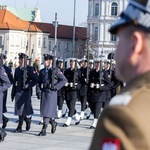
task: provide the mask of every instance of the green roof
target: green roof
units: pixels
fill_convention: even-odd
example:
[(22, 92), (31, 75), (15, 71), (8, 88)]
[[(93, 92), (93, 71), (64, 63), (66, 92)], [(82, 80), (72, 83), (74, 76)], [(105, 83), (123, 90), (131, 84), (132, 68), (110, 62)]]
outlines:
[(27, 21), (34, 21), (35, 15), (35, 8), (19, 8), (7, 7), (8, 10), (15, 15), (20, 18)]

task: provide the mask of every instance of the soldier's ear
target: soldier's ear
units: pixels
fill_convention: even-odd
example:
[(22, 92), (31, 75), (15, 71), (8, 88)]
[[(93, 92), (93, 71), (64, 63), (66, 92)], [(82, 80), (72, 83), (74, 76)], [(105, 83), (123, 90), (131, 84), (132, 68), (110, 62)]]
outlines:
[(145, 42), (144, 41), (144, 37), (142, 33), (138, 31), (134, 31), (136, 32), (133, 32), (131, 45), (132, 53), (133, 54), (137, 54), (137, 55), (141, 53), (143, 49), (144, 44)]

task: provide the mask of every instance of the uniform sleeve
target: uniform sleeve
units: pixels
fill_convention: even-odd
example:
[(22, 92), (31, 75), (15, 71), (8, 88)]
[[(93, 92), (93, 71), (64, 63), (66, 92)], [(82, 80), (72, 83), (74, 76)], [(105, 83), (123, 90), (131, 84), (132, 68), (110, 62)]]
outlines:
[(3, 92), (8, 89), (11, 85), (11, 84), (7, 75), (4, 68), (2, 67), (0, 67), (0, 77), (2, 84), (1, 82), (0, 88), (0, 92)]
[(38, 81), (36, 87), (36, 95), (41, 92), (41, 88), (40, 90), (42, 79), (42, 75), (41, 77), (42, 73), (42, 70), (40, 70), (38, 78)]
[(60, 69), (57, 68), (56, 70), (56, 74), (58, 81), (54, 86), (58, 89), (57, 90), (61, 89), (67, 82), (67, 79), (66, 78), (60, 70)]
[[(134, 150), (149, 149), (149, 146), (148, 141), (146, 145), (146, 142), (147, 140), (145, 135), (143, 134), (145, 129), (143, 128), (142, 127), (142, 123), (138, 121), (135, 114), (128, 108), (124, 106), (108, 106), (102, 113), (101, 117), (99, 119), (92, 141), (90, 148), (90, 150), (106, 150), (104, 149), (104, 145), (105, 143), (105, 147), (109, 147), (110, 143), (113, 141), (119, 141), (120, 145), (120, 146), (116, 144), (120, 150)], [(108, 143), (106, 142), (104, 141), (108, 141)], [(108, 149), (111, 150), (111, 148)]]
[(9, 67), (9, 71), (8, 74), (7, 74), (9, 79), (12, 85), (13, 83), (13, 75), (11, 69)]
[(11, 94), (12, 99), (15, 95), (16, 89), (16, 68), (15, 71), (14, 76), (12, 89)]
[(104, 75), (104, 81), (105, 85), (103, 86), (102, 87), (103, 90), (109, 90), (111, 87), (111, 80), (108, 76), (108, 74), (105, 70)]
[(37, 81), (38, 83), (38, 78), (36, 72), (35, 72), (33, 67), (30, 67), (27, 74), (28, 74), (29, 79), (30, 77), (30, 82), (27, 84), (29, 84), (29, 88), (31, 88), (36, 85)]

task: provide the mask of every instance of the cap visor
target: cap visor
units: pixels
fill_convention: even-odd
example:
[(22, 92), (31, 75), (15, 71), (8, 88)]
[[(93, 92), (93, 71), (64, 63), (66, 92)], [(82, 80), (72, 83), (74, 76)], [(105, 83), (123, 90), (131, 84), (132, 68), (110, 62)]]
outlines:
[(125, 25), (131, 23), (131, 20), (129, 19), (123, 18), (118, 19), (111, 27), (110, 26), (109, 32), (113, 34), (116, 34), (118, 30), (120, 27)]

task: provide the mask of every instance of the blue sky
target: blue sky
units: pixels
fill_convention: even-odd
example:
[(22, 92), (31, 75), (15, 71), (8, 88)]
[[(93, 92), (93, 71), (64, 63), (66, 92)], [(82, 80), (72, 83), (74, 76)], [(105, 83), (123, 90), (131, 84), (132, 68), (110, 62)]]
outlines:
[[(41, 11), (41, 14), (42, 22), (50, 22), (54, 21), (55, 16), (55, 12), (57, 12), (57, 16), (59, 24), (72, 25), (73, 23), (74, 2), (74, 1), (75, 0), (0, 0), (0, 4), (3, 4), (7, 5), (11, 7), (16, 7), (20, 8), (23, 7), (27, 7), (31, 8), (32, 7), (36, 7), (38, 3), (38, 6)], [(76, 0), (76, 26), (83, 26), (83, 24), (85, 24), (87, 18), (88, 12), (88, 0)]]

